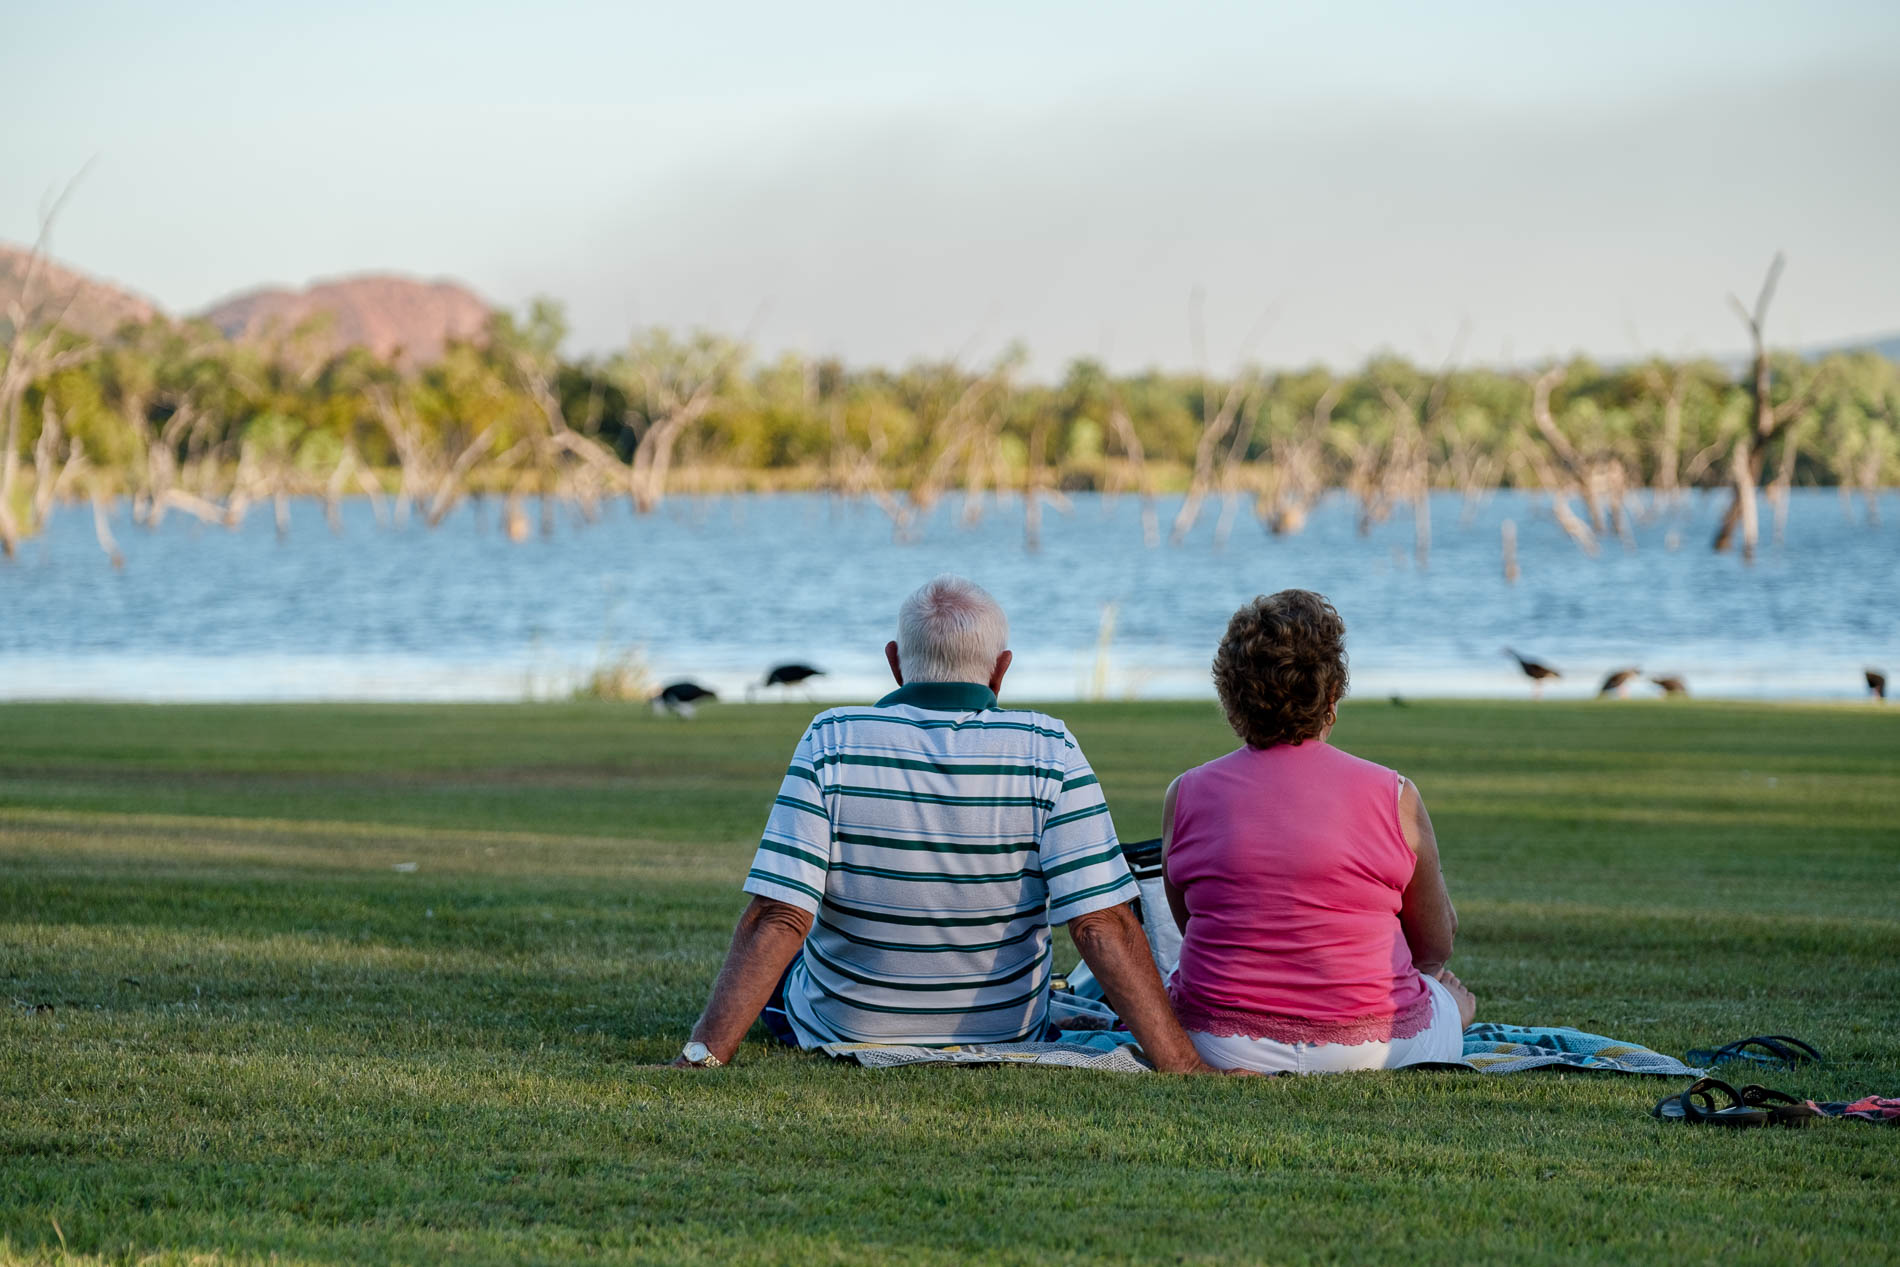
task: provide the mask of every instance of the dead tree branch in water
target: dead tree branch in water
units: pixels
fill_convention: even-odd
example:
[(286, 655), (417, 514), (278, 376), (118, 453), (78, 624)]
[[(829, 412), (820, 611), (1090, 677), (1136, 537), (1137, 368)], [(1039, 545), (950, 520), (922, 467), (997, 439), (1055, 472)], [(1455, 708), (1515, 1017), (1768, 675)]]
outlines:
[[(1158, 522), (1152, 476), (1147, 466), (1144, 448), (1137, 432), (1122, 402), (1120, 392), (1111, 387), (1108, 411), (1111, 431), (1121, 448), (1132, 471), (1139, 502), (1144, 544), (1153, 549), (1159, 543)], [(1111, 494), (1116, 490), (1111, 486), (1107, 491)], [(1111, 473), (1111, 480), (1117, 478)]]
[(1389, 385), (1381, 384), (1381, 394), (1392, 416), (1392, 432), (1387, 446), (1385, 466), (1379, 477), (1381, 501), (1386, 504), (1404, 501), (1411, 505), (1414, 518), (1414, 552), (1416, 565), (1422, 570), (1428, 567), (1431, 543), (1429, 438), (1435, 429), (1444, 400), (1444, 380), (1442, 376), (1428, 392), (1422, 407), (1414, 397), (1401, 394)]
[(1322, 465), (1324, 446), (1333, 410), (1343, 392), (1345, 384), (1334, 381), (1322, 393), (1292, 439), (1277, 437), (1271, 443), (1273, 470), (1271, 483), (1256, 505), (1257, 514), (1272, 535), (1295, 535), (1303, 530), (1310, 511), (1327, 489)]
[[(1170, 530), (1170, 544), (1180, 546), (1192, 529), (1214, 480), (1214, 468), (1220, 446), (1245, 409), (1251, 408), (1260, 385), (1258, 371), (1244, 367), (1231, 382), (1217, 410), (1213, 404), (1213, 381), (1208, 372), (1203, 308), (1205, 295), (1197, 286), (1190, 296), (1190, 335), (1200, 373), (1200, 392), (1203, 420), (1195, 451), (1188, 492)], [(1243, 344), (1242, 360), (1248, 359), (1259, 334), (1273, 314), (1270, 308)]]
[(1790, 423), (1806, 410), (1819, 386), (1823, 371), (1818, 371), (1806, 387), (1778, 406), (1772, 400), (1773, 377), (1764, 334), (1766, 317), (1785, 263), (1785, 257), (1779, 251), (1772, 261), (1752, 311), (1731, 293), (1728, 300), (1749, 333), (1752, 348), (1751, 367), (1746, 385), (1752, 407), (1753, 420), (1739, 428), (1729, 454), (1729, 478), (1734, 491), (1712, 544), (1717, 554), (1732, 549), (1738, 532), (1741, 538), (1741, 554), (1745, 563), (1753, 562), (1759, 535), (1757, 492), (1764, 472), (1768, 446), (1778, 438), (1786, 445), (1792, 439), (1785, 435)]
[[(1607, 526), (1603, 503), (1606, 492), (1616, 488), (1615, 479), (1602, 470), (1600, 461), (1585, 459), (1556, 424), (1550, 402), (1552, 391), (1567, 378), (1566, 367), (1554, 366), (1533, 379), (1532, 419), (1543, 444), (1525, 436), (1524, 447), (1538, 481), (1551, 498), (1553, 513), (1561, 527), (1588, 555), (1599, 553), (1599, 538)], [(1577, 515), (1570, 502), (1573, 495), (1583, 498), (1590, 519), (1587, 524)], [(1617, 514), (1619, 525), (1623, 524), (1619, 489)]]

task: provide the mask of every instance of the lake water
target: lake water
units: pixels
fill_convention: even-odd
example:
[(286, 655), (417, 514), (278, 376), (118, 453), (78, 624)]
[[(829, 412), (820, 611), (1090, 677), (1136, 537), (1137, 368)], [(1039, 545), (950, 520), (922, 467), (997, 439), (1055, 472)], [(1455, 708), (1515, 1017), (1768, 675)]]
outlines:
[[(1881, 527), (1847, 515), (1831, 489), (1795, 492), (1785, 544), (1765, 543), (1754, 567), (1707, 549), (1726, 494), (1703, 494), (1637, 528), (1632, 551), (1611, 540), (1593, 560), (1561, 533), (1540, 498), (1500, 492), (1470, 513), (1456, 495), (1435, 497), (1430, 567), (1415, 565), (1408, 510), (1359, 536), (1354, 503), (1336, 495), (1318, 507), (1303, 535), (1272, 539), (1243, 508), (1225, 545), (1216, 545), (1217, 502), (1180, 548), (1164, 542), (1176, 500), (1162, 501), (1163, 545), (1144, 546), (1136, 500), (1078, 496), (1069, 513), (1046, 512), (1040, 552), (1024, 550), (1020, 505), (1005, 500), (968, 527), (953, 496), (903, 545), (877, 507), (809, 494), (676, 499), (644, 519), (618, 503), (590, 525), (563, 510), (554, 536), (513, 545), (498, 529), (495, 505), (463, 508), (436, 530), (379, 528), (365, 502), (346, 504), (341, 534), (329, 531), (315, 502), (293, 505), (289, 537), (278, 540), (267, 507), (233, 532), (174, 515), (156, 532), (133, 527), (122, 504), (114, 521), (127, 566), (115, 572), (97, 549), (89, 510), (67, 508), (0, 573), (0, 698), (261, 699), (489, 699), (562, 694), (605, 657), (636, 646), (659, 681), (690, 676), (734, 699), (773, 662), (802, 659), (826, 669), (818, 698), (873, 698), (887, 686), (881, 651), (902, 595), (939, 570), (975, 577), (1006, 605), (1017, 659), (1008, 688), (1016, 698), (1208, 696), (1207, 661), (1232, 609), (1251, 595), (1297, 585), (1329, 594), (1347, 620), (1356, 694), (1517, 696), (1528, 686), (1500, 648), (1509, 645), (1563, 670), (1548, 696), (1593, 694), (1604, 671), (1626, 664), (1683, 675), (1698, 696), (1847, 698), (1861, 693), (1864, 665), (1900, 671), (1900, 495), (1884, 496)], [(1515, 521), (1521, 580), (1507, 585), (1500, 564), (1500, 523)], [(1099, 653), (1104, 604), (1114, 604), (1114, 635)]]

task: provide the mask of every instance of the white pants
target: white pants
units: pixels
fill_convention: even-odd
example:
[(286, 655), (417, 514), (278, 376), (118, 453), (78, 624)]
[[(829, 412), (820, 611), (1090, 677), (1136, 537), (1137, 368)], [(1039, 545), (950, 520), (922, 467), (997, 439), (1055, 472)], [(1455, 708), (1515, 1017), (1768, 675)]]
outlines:
[(1423, 978), (1432, 998), (1431, 1024), (1413, 1037), (1355, 1044), (1287, 1043), (1269, 1039), (1213, 1035), (1192, 1029), (1187, 1033), (1204, 1062), (1218, 1069), (1243, 1069), (1266, 1073), (1332, 1073), (1395, 1068), (1424, 1062), (1456, 1062), (1462, 1060), (1462, 1030), (1457, 1002), (1443, 984), (1430, 977)]

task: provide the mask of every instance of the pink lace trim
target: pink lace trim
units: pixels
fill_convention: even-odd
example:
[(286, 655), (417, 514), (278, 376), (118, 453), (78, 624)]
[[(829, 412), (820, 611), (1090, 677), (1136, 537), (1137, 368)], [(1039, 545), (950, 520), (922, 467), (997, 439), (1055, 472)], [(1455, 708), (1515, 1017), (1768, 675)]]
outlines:
[(1184, 998), (1171, 984), (1169, 993), (1177, 1018), (1183, 1027), (1219, 1037), (1245, 1037), (1291, 1043), (1318, 1043), (1348, 1045), (1412, 1038), (1431, 1026), (1434, 999), (1429, 991), (1401, 1012), (1391, 1015), (1362, 1017), (1344, 1021), (1327, 1021), (1203, 1005)]

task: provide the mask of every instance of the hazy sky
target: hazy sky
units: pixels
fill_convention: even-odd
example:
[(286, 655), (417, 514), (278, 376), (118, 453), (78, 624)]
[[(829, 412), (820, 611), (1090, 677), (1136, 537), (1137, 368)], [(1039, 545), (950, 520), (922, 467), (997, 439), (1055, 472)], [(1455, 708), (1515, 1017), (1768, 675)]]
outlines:
[(1380, 347), (1436, 359), (1468, 324), (1467, 360), (1732, 349), (1741, 339), (1724, 293), (1752, 291), (1775, 248), (1790, 256), (1772, 333), (1805, 344), (1900, 328), (1900, 3), (1691, 2), (1215, 4), (1033, 3), (616, 3), (188, 4), (15, 1), (0, 28), (0, 239), (31, 240), (44, 198), (94, 159), (56, 228), (59, 257), (188, 312), (238, 289), (372, 269), (452, 276), (506, 305), (544, 292), (567, 303), (578, 350), (616, 345), (638, 324), (702, 325), (856, 363), (985, 356), (1021, 336), (1045, 373), (1075, 355), (1105, 355), (1117, 365), (1192, 365), (1187, 296), (1202, 286), (1213, 366), (1230, 366), (1269, 312), (1252, 353), (1266, 363), (1355, 363)]

